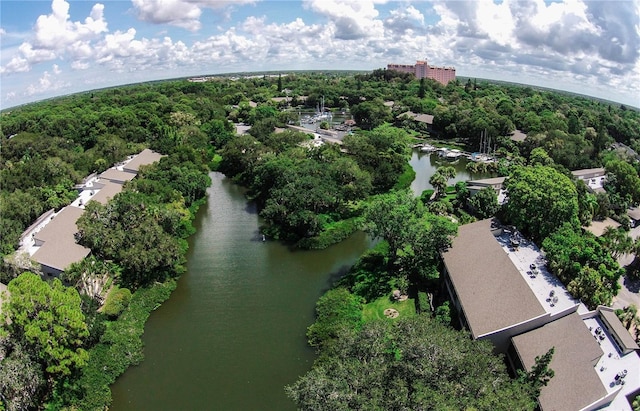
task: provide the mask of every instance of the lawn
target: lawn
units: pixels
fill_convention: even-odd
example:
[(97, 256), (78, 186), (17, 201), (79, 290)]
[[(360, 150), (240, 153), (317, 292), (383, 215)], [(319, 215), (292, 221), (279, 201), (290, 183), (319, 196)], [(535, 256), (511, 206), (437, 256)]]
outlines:
[(398, 318), (404, 318), (411, 317), (416, 315), (414, 299), (408, 299), (401, 302), (391, 301), (389, 296), (383, 296), (365, 305), (363, 309), (363, 317), (365, 322), (374, 320), (387, 318), (384, 314), (384, 310), (388, 308), (396, 309), (399, 313)]

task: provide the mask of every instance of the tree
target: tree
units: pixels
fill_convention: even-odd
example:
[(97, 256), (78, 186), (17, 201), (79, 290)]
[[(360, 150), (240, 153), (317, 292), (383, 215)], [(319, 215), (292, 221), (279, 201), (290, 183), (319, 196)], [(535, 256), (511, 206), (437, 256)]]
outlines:
[(611, 202), (615, 208), (623, 210), (640, 203), (640, 178), (636, 169), (630, 163), (623, 161), (616, 160), (608, 162), (605, 166), (606, 172), (606, 178), (604, 187), (608, 194)]
[(81, 301), (78, 293), (75, 289), (66, 287), (56, 278), (48, 284), (35, 274), (26, 271), (7, 285), (10, 295), (9, 301), (3, 305), (2, 315), (11, 322), (2, 326), (10, 333), (12, 339), (24, 340), (27, 345), (32, 348), (43, 365), (48, 376), (63, 376), (69, 374), (86, 363), (89, 354), (82, 348), (85, 339), (89, 334), (80, 305)]
[(444, 166), (438, 168), (434, 174), (430, 177), (429, 182), (434, 188), (436, 191), (436, 199), (444, 196), (449, 179), (453, 178), (457, 175), (454, 167), (450, 166)]
[(539, 397), (542, 387), (546, 386), (550, 380), (554, 377), (555, 373), (552, 369), (549, 368), (553, 355), (555, 351), (555, 347), (551, 347), (543, 356), (536, 356), (534, 364), (529, 372), (520, 372), (519, 378), (531, 387), (532, 391), (532, 398), (535, 399)]
[(421, 280), (433, 280), (438, 278), (438, 272), (436, 268), (439, 252), (449, 246), (452, 238), (457, 232), (457, 226), (447, 218), (434, 215), (426, 212), (422, 203), (417, 201), (408, 191), (399, 191), (377, 196), (366, 208), (363, 216), (364, 222), (364, 230), (373, 236), (384, 239), (389, 245), (389, 251), (390, 269), (399, 274), (408, 276), (409, 280), (413, 282)]
[(346, 288), (339, 287), (328, 291), (320, 298), (316, 304), (316, 321), (308, 328), (307, 335), (310, 346), (325, 346), (337, 338), (343, 329), (350, 330), (357, 330), (362, 324), (362, 301), (360, 297), (350, 293)]
[(83, 214), (77, 222), (78, 230), (78, 242), (92, 249), (94, 255), (107, 260), (112, 260), (122, 268), (121, 280), (127, 287), (134, 288), (181, 273), (184, 261), (183, 250), (187, 248), (179, 234), (183, 232), (182, 227), (189, 217), (189, 212), (177, 202), (166, 205), (155, 203), (145, 193), (124, 191), (115, 196), (108, 204), (104, 205), (93, 201), (88, 203)]
[(311, 370), (286, 389), (288, 395), (301, 410), (382, 410), (425, 409), (466, 409), (489, 410), (499, 409), (522, 410), (534, 410), (535, 402), (530, 396), (529, 384), (511, 379), (501, 358), (493, 354), (491, 344), (485, 341), (472, 341), (465, 332), (457, 331), (425, 316), (421, 316), (393, 321), (374, 321), (366, 324), (360, 329), (342, 329), (334, 343), (325, 347)]
[(115, 278), (119, 277), (121, 269), (115, 263), (99, 260), (92, 255), (78, 262), (74, 263), (61, 274), (61, 279), (78, 290), (78, 292), (96, 300), (100, 305), (104, 302), (107, 285)]
[(495, 215), (499, 209), (498, 198), (495, 190), (491, 187), (486, 187), (478, 192), (468, 200), (469, 205), (475, 212), (479, 218), (484, 219)]
[(19, 341), (12, 340), (8, 338), (0, 339), (0, 406), (4, 402), (8, 410), (16, 410), (36, 409), (41, 401), (43, 393), (46, 383), (43, 377), (42, 366), (32, 359), (28, 352)]
[(512, 173), (505, 181), (504, 186), (507, 192), (507, 201), (504, 208), (507, 220), (531, 236), (537, 241), (541, 241), (564, 223), (568, 223), (574, 227), (579, 227), (577, 194), (575, 186), (569, 178), (552, 168), (544, 166), (522, 167), (524, 166), (515, 167)]
[(635, 241), (629, 236), (627, 232), (619, 228), (615, 228), (611, 226), (607, 226), (604, 231), (601, 237), (601, 241), (604, 247), (608, 249), (614, 259), (618, 259), (622, 255), (631, 252)]
[(357, 124), (363, 129), (367, 130), (371, 130), (381, 125), (386, 122), (391, 121), (391, 112), (389, 108), (385, 106), (381, 99), (374, 99), (376, 100), (363, 102), (352, 107), (351, 111)]
[(542, 246), (545, 252), (550, 270), (567, 286), (567, 290), (576, 298), (581, 299), (584, 304), (593, 310), (599, 305), (609, 305), (619, 289), (618, 281), (624, 270), (620, 268), (616, 260), (612, 258), (607, 249), (603, 247), (596, 237), (590, 233), (582, 233), (580, 229), (576, 229), (567, 222), (542, 242)]

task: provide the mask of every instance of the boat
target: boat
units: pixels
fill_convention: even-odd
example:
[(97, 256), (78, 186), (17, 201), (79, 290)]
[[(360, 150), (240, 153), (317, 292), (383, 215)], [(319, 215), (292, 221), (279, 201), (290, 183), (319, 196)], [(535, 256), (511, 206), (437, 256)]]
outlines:
[(455, 160), (464, 154), (460, 150), (456, 149), (451, 149), (445, 153), (445, 158), (451, 160)]
[(421, 152), (432, 152), (437, 150), (437, 148), (429, 144), (425, 144), (421, 146), (420, 149)]

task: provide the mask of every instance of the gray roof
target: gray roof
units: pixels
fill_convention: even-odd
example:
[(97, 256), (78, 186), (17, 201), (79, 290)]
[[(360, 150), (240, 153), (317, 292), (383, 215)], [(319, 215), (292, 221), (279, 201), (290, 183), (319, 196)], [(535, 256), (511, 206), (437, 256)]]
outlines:
[(153, 151), (149, 149), (145, 149), (137, 155), (122, 168), (126, 171), (137, 173), (141, 166), (151, 164), (159, 160), (164, 156), (161, 154)]
[(616, 336), (616, 341), (623, 346), (621, 347), (625, 352), (631, 350), (636, 350), (640, 349), (634, 339), (626, 328), (622, 324), (612, 308), (604, 306), (599, 306), (598, 311), (601, 317), (607, 324), (609, 326), (609, 330), (613, 332)]
[(597, 176), (601, 176), (605, 175), (605, 169), (603, 168), (593, 168), (589, 169), (584, 169), (571, 171), (571, 174), (576, 177), (580, 178), (582, 177), (589, 176), (589, 178)]
[(450, 249), (443, 253), (443, 260), (465, 314), (470, 330), (475, 338), (545, 315), (546, 312), (524, 279), (491, 232), (491, 218), (469, 224), (460, 226)]
[(136, 173), (133, 173), (119, 170), (115, 168), (110, 168), (99, 175), (100, 179), (104, 179), (109, 180), (116, 182), (124, 182), (129, 181), (136, 177)]
[(582, 409), (607, 395), (607, 390), (603, 385), (594, 367), (598, 360), (604, 353), (577, 313), (573, 313), (540, 327), (512, 338), (513, 344), (526, 370), (529, 371), (535, 363), (535, 357), (544, 355), (552, 347), (556, 347), (549, 367), (556, 373), (547, 386), (543, 387), (539, 399), (541, 410), (573, 411)]
[(102, 204), (105, 204), (111, 199), (118, 193), (122, 191), (123, 185), (117, 182), (107, 181), (105, 185), (93, 196), (90, 199), (90, 201), (96, 201)]
[(35, 237), (45, 243), (33, 254), (32, 258), (39, 263), (56, 269), (62, 271), (68, 267), (72, 263), (80, 261), (90, 253), (90, 249), (77, 244), (75, 238), (75, 234), (78, 231), (76, 223), (79, 217), (83, 214), (84, 210), (73, 206), (67, 206), (60, 211), (52, 220), (37, 233)]
[(467, 185), (490, 186), (497, 185), (502, 185), (504, 182), (506, 177), (494, 177), (496, 178), (491, 178), (475, 180), (471, 180), (467, 182)]

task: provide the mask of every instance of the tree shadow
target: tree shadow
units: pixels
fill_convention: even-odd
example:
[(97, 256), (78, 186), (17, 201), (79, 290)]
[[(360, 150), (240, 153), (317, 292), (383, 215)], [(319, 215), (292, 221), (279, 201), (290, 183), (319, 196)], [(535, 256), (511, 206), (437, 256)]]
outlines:
[(639, 293), (640, 291), (640, 278), (630, 278), (628, 275), (624, 277), (623, 283), (624, 285), (630, 292), (635, 293)]

